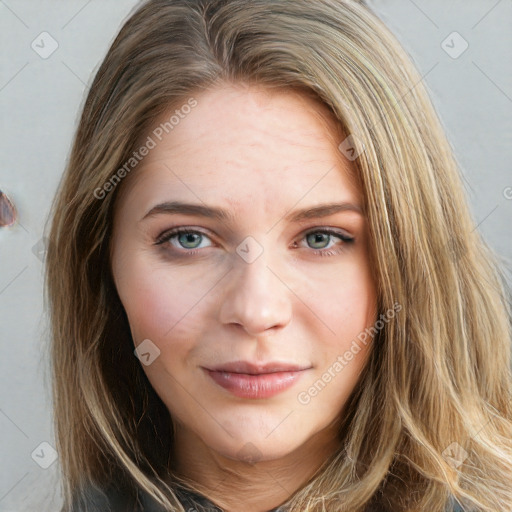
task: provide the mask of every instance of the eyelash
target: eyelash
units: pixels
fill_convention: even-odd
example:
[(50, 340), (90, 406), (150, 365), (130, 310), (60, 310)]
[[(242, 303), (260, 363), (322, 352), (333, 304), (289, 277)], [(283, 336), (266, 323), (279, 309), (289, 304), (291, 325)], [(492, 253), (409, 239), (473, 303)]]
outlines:
[[(345, 245), (354, 243), (355, 239), (336, 230), (329, 228), (315, 228), (304, 233), (302, 239), (306, 238), (309, 235), (318, 233), (330, 235), (340, 239), (343, 243), (340, 248), (334, 250), (331, 248), (327, 249), (313, 250), (314, 256), (327, 257), (334, 256), (340, 254), (346, 249)], [(173, 238), (182, 234), (198, 234), (210, 238), (205, 232), (188, 228), (178, 227), (164, 232), (156, 238), (154, 245), (162, 245)], [(177, 251), (187, 257), (192, 257), (202, 250), (198, 249), (189, 250), (183, 249), (183, 251)]]

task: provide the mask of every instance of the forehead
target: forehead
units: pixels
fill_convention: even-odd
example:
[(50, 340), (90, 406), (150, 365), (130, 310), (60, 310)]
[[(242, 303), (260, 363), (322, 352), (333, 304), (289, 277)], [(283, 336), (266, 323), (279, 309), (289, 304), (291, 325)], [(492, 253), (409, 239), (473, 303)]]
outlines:
[[(325, 199), (326, 192), (332, 200), (340, 199), (340, 193), (345, 195), (342, 199), (355, 200), (359, 194), (351, 165), (337, 149), (342, 137), (340, 128), (329, 109), (322, 103), (295, 91), (270, 91), (261, 87), (222, 85), (193, 96), (197, 103), (193, 109), (179, 117), (179, 122), (170, 126), (165, 124), (176, 111), (176, 106), (155, 120), (151, 128), (140, 140), (152, 136), (156, 144), (123, 185), (123, 195), (132, 195), (135, 191), (142, 202), (155, 201), (155, 194), (163, 199), (170, 192), (195, 196), (202, 199), (221, 198), (230, 206), (253, 200), (257, 196), (266, 198), (266, 208), (285, 199), (298, 200), (306, 195), (313, 202), (317, 196)], [(155, 139), (153, 130), (163, 126), (168, 126), (160, 140)]]

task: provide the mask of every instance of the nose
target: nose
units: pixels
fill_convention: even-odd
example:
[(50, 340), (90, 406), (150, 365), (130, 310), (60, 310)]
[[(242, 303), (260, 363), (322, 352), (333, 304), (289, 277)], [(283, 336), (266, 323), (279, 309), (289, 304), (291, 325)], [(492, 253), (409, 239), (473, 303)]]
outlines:
[(250, 336), (258, 336), (262, 333), (266, 334), (284, 327), (290, 322), (292, 313), (291, 296), (292, 292), (274, 270), (267, 265), (268, 261), (265, 252), (253, 262), (249, 264), (241, 259), (236, 262), (236, 266), (228, 275), (229, 282), (225, 284), (225, 291), (221, 299), (220, 320), (223, 324), (233, 324), (240, 325)]

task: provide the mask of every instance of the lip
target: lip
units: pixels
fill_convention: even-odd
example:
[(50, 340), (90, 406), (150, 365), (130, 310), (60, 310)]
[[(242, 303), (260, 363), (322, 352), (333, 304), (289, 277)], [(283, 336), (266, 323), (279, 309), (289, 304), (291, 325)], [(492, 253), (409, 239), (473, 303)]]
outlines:
[(287, 363), (273, 362), (262, 364), (239, 361), (226, 363), (212, 368), (203, 368), (214, 382), (237, 397), (255, 399), (269, 398), (283, 392), (293, 386), (311, 366), (301, 366)]
[(310, 368), (311, 367), (306, 365), (302, 366), (294, 364), (282, 362), (254, 363), (243, 361), (233, 361), (209, 368), (205, 368), (212, 371), (245, 374), (252, 375), (257, 375), (280, 372), (291, 372), (298, 371)]

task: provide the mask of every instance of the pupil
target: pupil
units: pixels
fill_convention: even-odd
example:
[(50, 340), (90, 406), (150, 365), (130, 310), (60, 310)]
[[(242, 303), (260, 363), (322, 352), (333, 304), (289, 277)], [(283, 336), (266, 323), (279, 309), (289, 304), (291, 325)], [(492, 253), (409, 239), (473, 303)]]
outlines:
[(189, 243), (192, 244), (195, 242), (194, 237), (198, 237), (198, 235), (191, 233), (187, 233), (183, 235), (181, 235), (185, 237), (184, 243), (185, 245)]
[(330, 236), (329, 235), (321, 233), (311, 235), (313, 236), (313, 244), (318, 244), (316, 243), (322, 244), (322, 241), (325, 245), (326, 240), (325, 236), (326, 237)]

